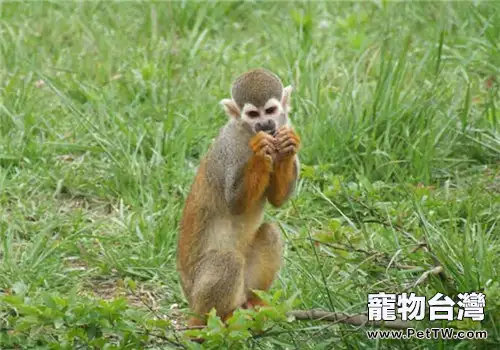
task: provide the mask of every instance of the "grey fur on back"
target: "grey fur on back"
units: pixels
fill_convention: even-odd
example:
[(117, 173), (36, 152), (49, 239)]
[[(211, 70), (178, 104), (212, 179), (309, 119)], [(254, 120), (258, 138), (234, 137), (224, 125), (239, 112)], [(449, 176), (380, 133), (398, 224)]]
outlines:
[(257, 107), (263, 107), (268, 100), (273, 97), (279, 101), (282, 97), (283, 87), (281, 80), (273, 73), (262, 68), (258, 68), (245, 73), (237, 78), (234, 82), (231, 92), (232, 97), (240, 109), (244, 106), (245, 103), (250, 103)]

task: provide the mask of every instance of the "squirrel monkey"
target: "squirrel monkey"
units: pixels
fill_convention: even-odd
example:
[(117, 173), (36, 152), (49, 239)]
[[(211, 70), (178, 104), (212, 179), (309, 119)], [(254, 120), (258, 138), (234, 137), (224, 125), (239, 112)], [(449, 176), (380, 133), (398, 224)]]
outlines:
[(278, 76), (264, 69), (254, 69), (240, 76), (234, 81), (231, 91), (232, 98), (220, 101), (229, 119), (202, 160), (186, 201), (180, 225), (177, 253), (177, 265), (183, 290), (191, 309), (199, 317), (193, 317), (188, 322), (190, 326), (206, 324), (206, 314), (215, 307), (218, 315), (224, 320), (228, 319), (237, 307), (245, 308), (264, 304), (251, 290), (269, 290), (281, 265), (283, 244), (278, 228), (273, 224), (263, 222), (264, 206), (267, 201), (276, 207), (280, 207), (295, 189), (299, 170), (299, 161), (297, 155), (300, 143), (299, 137), (291, 127), (289, 120), (291, 85), (284, 88)]

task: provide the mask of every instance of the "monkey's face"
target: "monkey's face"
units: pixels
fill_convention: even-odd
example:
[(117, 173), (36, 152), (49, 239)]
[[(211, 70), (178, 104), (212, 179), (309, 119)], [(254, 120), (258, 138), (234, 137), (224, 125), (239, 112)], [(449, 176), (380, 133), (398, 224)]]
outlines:
[(260, 131), (263, 131), (272, 135), (282, 126), (287, 124), (287, 120), (288, 120), (286, 111), (282, 104), (276, 98), (271, 98), (261, 107), (257, 107), (250, 103), (246, 103), (243, 107), (241, 113), (241, 120), (245, 123), (256, 133)]

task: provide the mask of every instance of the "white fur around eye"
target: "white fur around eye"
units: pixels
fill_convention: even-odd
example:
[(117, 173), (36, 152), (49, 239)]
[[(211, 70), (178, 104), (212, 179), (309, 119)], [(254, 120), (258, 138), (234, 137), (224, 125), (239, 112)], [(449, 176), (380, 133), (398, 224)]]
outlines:
[(270, 115), (271, 116), (279, 114), (279, 108), (276, 106), (272, 106), (270, 107), (269, 107), (264, 111), (266, 115)]
[[(282, 112), (282, 108), (280, 103), (279, 102), (279, 101), (274, 98), (272, 98), (265, 104), (263, 109), (265, 114), (266, 115), (270, 115), (272, 116), (280, 114)], [(270, 113), (267, 112), (268, 109), (273, 108), (274, 106), (274, 111), (273, 111)]]
[(249, 117), (249, 113), (253, 113), (255, 112), (260, 114), (258, 109), (252, 104), (246, 103), (243, 107), (243, 114)]

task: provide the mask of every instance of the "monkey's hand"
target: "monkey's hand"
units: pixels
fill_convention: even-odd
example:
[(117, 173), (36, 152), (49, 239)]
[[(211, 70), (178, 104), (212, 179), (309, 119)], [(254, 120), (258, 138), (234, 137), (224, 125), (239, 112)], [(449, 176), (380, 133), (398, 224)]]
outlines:
[(276, 152), (275, 140), (274, 137), (260, 130), (250, 141), (250, 146), (254, 154), (258, 157), (262, 157), (268, 165), (271, 172), (273, 163), (273, 156)]
[(294, 130), (288, 126), (281, 126), (278, 130), (275, 136), (276, 160), (279, 161), (288, 158), (290, 158), (297, 154), (300, 146), (300, 138)]

